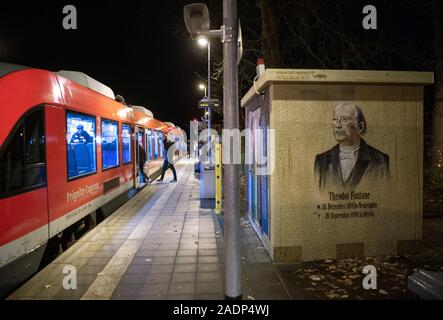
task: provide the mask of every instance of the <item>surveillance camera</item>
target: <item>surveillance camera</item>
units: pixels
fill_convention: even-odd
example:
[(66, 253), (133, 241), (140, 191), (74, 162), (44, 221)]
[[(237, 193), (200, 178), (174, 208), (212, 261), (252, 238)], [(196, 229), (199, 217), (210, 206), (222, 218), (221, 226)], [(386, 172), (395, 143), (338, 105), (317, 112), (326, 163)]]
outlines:
[(193, 38), (197, 36), (199, 32), (204, 32), (210, 30), (210, 22), (209, 11), (205, 3), (194, 3), (184, 6), (184, 18), (187, 30)]

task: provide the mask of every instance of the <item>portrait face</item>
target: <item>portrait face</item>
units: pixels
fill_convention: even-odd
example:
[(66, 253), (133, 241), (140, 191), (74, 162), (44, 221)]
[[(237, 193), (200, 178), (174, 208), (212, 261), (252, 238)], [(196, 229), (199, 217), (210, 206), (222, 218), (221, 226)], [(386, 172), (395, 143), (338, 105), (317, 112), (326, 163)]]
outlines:
[(351, 104), (341, 104), (336, 106), (333, 113), (332, 123), (333, 127), (333, 131), (335, 139), (340, 143), (346, 145), (352, 145), (358, 143), (360, 136), (361, 129), (359, 128), (359, 124), (357, 118), (357, 109), (355, 105)]

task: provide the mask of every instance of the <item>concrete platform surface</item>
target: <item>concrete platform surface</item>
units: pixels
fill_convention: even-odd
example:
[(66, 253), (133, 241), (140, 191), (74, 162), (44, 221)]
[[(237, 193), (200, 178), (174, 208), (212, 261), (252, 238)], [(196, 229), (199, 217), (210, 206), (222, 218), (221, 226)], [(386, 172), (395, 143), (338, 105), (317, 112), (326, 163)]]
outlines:
[[(84, 236), (63, 254), (10, 295), (8, 299), (25, 299), (50, 300), (54, 299), (97, 300), (123, 299), (162, 300), (224, 300), (224, 260), (223, 215), (215, 215), (208, 203), (199, 201), (200, 187), (198, 177), (194, 176), (194, 160), (183, 159), (176, 166), (178, 173), (178, 183), (168, 183), (172, 178), (172, 174), (168, 172), (163, 183), (156, 182), (145, 188), (108, 218)], [(372, 257), (357, 259), (327, 260), (288, 264), (273, 264), (247, 219), (241, 218), (242, 299), (259, 300), (314, 299), (330, 300), (341, 299), (416, 299), (407, 289), (407, 277), (417, 268), (443, 272), (443, 251), (441, 246), (443, 218), (424, 219), (424, 250), (420, 255), (400, 257)], [(362, 285), (364, 275), (361, 270), (367, 265), (376, 266), (378, 277), (378, 286), (376, 290), (365, 290)], [(67, 266), (73, 266), (77, 273), (77, 289), (64, 290), (63, 283), (66, 276), (62, 270)]]
[[(200, 189), (199, 180), (194, 177), (193, 160), (185, 159), (177, 163), (178, 183), (168, 183), (173, 177), (168, 171), (163, 183), (155, 182), (144, 189), (103, 222), (80, 239), (70, 248), (8, 297), (8, 299), (80, 299), (84, 300), (133, 299), (224, 299), (223, 237), (218, 221), (211, 208), (205, 209), (201, 208), (199, 194)], [(242, 248), (244, 259), (252, 263), (261, 261), (269, 264), (270, 260), (254, 234), (244, 234)], [(67, 275), (62, 272), (66, 265), (75, 267), (77, 274), (77, 288), (68, 290), (63, 288), (63, 280)], [(283, 287), (277, 277), (263, 277), (263, 283), (271, 282), (282, 298), (287, 296)], [(251, 277), (245, 276), (245, 285)]]

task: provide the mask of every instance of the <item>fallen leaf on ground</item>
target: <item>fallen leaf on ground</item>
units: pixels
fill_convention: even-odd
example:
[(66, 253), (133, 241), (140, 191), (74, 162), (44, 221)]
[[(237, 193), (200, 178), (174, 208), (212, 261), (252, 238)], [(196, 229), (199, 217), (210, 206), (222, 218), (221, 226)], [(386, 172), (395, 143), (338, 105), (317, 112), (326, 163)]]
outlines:
[(316, 281), (321, 281), (321, 277), (314, 275), (310, 277), (311, 280)]
[(352, 286), (353, 283), (351, 279), (345, 279), (344, 282), (345, 285)]

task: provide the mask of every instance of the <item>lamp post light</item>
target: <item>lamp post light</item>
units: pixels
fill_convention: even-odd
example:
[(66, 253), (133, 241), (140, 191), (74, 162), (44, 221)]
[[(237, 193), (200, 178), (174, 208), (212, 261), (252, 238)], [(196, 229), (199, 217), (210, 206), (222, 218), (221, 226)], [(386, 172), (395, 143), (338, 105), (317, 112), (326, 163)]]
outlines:
[(204, 84), (199, 84), (199, 88), (200, 90), (204, 90), (205, 94), (204, 95), (205, 98), (207, 96), (206, 87)]

